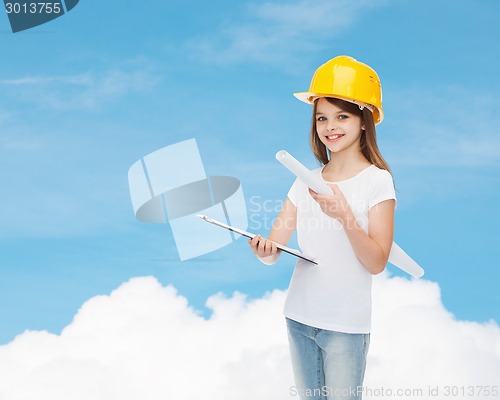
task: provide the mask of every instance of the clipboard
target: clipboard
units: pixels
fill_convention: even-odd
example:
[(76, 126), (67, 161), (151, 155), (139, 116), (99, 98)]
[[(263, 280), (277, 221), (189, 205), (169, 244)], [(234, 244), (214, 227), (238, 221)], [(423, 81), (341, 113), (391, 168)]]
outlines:
[[(196, 216), (207, 222), (228, 230), (251, 239), (252, 239), (257, 235), (239, 229), (215, 220), (205, 215), (199, 214)], [(296, 250), (277, 243), (275, 243), (278, 249), (282, 251), (295, 256), (316, 265), (318, 265), (314, 258), (305, 255)]]

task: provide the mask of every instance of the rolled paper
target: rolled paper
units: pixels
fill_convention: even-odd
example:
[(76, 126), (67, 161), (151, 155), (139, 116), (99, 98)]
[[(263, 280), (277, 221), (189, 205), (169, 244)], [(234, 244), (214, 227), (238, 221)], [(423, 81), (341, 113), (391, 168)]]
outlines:
[[(301, 181), (317, 193), (325, 195), (329, 195), (332, 194), (332, 189), (328, 186), (326, 182), (322, 180), (320, 176), (315, 174), (304, 166), (290, 154), (283, 149), (276, 154), (276, 159), (280, 162)], [(405, 252), (393, 241), (390, 252), (388, 262), (399, 268), (414, 277), (419, 278), (424, 275), (424, 270)]]
[(333, 191), (321, 178), (320, 176), (315, 174), (304, 166), (290, 154), (284, 150), (280, 150), (276, 155), (276, 159), (284, 165), (288, 169), (297, 177), (309, 187), (317, 193), (325, 195), (331, 195)]
[(405, 252), (393, 241), (389, 256), (388, 261), (389, 262), (414, 277), (419, 278), (423, 276), (425, 271)]

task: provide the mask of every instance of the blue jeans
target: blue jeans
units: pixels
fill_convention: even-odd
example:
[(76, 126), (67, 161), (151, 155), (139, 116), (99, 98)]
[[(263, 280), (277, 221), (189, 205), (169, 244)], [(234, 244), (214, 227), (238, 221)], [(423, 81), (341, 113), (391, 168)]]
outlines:
[(286, 318), (292, 363), (296, 386), (290, 388), (290, 395), (297, 396), (302, 400), (330, 400), (344, 399), (357, 400), (361, 399), (366, 360), (369, 344), (370, 334), (351, 334), (315, 328), (290, 319)]

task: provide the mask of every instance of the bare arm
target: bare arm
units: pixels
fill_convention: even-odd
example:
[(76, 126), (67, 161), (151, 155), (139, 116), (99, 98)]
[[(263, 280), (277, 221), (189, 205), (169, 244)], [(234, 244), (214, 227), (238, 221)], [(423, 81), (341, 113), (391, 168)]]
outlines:
[(341, 222), (343, 226), (357, 257), (360, 261), (370, 273), (375, 274), (381, 273), (385, 268), (389, 255), (393, 240), (394, 228), (394, 216), (395, 200), (385, 200), (372, 207), (369, 211), (369, 230), (368, 234), (359, 226), (351, 210)]
[(281, 211), (274, 223), (268, 239), (263, 238), (260, 234), (249, 241), (252, 251), (259, 259), (262, 262), (269, 265), (275, 264), (280, 255), (281, 251), (278, 250), (275, 243), (286, 245), (291, 237), (296, 227), (297, 219), (297, 212), (296, 208), (290, 200), (286, 198)]
[(377, 274), (383, 271), (388, 260), (389, 255), (393, 240), (394, 230), (394, 218), (395, 200), (385, 200), (372, 207), (369, 211), (369, 231), (367, 235), (358, 223), (353, 212), (339, 188), (335, 185), (330, 185), (335, 192), (331, 196), (320, 195), (310, 190), (311, 195), (318, 203), (323, 211), (328, 215), (339, 220), (342, 224), (358, 259), (370, 273)]

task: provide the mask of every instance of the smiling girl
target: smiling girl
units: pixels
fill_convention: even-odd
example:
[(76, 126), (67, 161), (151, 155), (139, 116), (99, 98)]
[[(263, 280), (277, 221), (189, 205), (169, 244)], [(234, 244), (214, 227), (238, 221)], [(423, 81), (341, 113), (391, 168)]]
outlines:
[(280, 254), (275, 243), (286, 244), (296, 229), (300, 250), (316, 258), (318, 266), (299, 259), (295, 267), (288, 291), (284, 312), (286, 319), (293, 369), (296, 383), (295, 392), (303, 399), (361, 399), (362, 389), (371, 329), (371, 289), (372, 275), (383, 271), (387, 262), (393, 239), (394, 224), (395, 194), (391, 173), (377, 146), (375, 125), (383, 120), (382, 96), (379, 78), (373, 69), (351, 57), (339, 56), (319, 67), (314, 75), (308, 92), (294, 94), (298, 99), (313, 105), (313, 116), (310, 141), (313, 152), (322, 166), (314, 171), (332, 188), (332, 195), (321, 195), (314, 192), (298, 179), (293, 183), (268, 239), (259, 235), (249, 241), (252, 251), (264, 264), (275, 264)]

